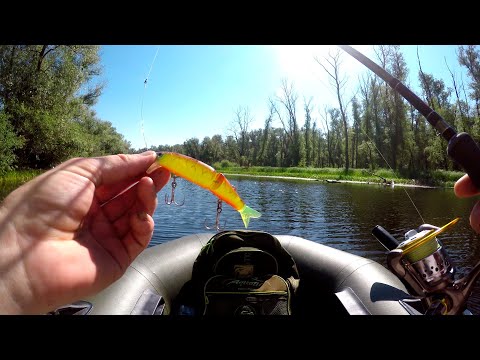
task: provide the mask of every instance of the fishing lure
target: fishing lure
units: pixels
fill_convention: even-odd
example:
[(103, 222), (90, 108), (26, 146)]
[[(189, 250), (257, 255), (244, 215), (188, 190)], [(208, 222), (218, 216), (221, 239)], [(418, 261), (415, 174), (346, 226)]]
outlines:
[(160, 167), (164, 167), (172, 173), (185, 179), (201, 187), (211, 191), (217, 197), (231, 206), (240, 213), (240, 214), (246, 229), (248, 227), (250, 218), (258, 218), (262, 215), (257, 211), (247, 206), (240, 197), (234, 188), (222, 173), (218, 173), (210, 166), (198, 160), (182, 154), (171, 152), (158, 152), (155, 162), (147, 170), (147, 175)]

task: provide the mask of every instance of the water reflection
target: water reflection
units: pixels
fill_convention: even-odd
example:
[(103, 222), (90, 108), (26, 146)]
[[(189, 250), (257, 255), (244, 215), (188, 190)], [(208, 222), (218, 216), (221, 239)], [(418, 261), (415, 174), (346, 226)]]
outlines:
[[(385, 257), (386, 251), (370, 232), (378, 223), (399, 240), (403, 240), (404, 233), (424, 223), (442, 226), (458, 216), (462, 219), (442, 237), (443, 242), (458, 270), (459, 275), (466, 274), (480, 259), (480, 238), (469, 226), (469, 214), (477, 199), (458, 199), (454, 194), (452, 189), (425, 189), (421, 188), (385, 187), (376, 185), (346, 184), (339, 183), (331, 184), (314, 181), (234, 177), (229, 175), (230, 181), (244, 200), (246, 204), (262, 213), (262, 217), (258, 219), (251, 219), (249, 229), (266, 231), (275, 234), (295, 235), (345, 251), (374, 260), (386, 266)], [(171, 190), (167, 185), (159, 194), (159, 205), (154, 215), (156, 226), (151, 245), (169, 241), (188, 234), (197, 233), (214, 233), (205, 228), (205, 220), (209, 224), (214, 224), (216, 215), (217, 199), (213, 194), (182, 179), (177, 179), (177, 195), (186, 199), (184, 207), (168, 206), (164, 203), (165, 192)], [(226, 220), (226, 229), (244, 229), (240, 214), (228, 205), (224, 204), (221, 216), (222, 224)], [(476, 314), (480, 314), (480, 286), (476, 286), (468, 308)], [(409, 200), (410, 195), (424, 220)]]

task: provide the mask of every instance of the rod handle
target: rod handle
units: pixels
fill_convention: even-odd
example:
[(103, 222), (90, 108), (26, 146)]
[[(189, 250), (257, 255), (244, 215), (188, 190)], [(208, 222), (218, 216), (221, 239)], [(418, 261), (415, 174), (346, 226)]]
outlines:
[(379, 225), (376, 225), (372, 230), (372, 235), (374, 235), (377, 239), (386, 249), (390, 251), (398, 247), (399, 243), (389, 232)]
[(447, 154), (464, 169), (480, 192), (480, 148), (473, 138), (468, 133), (462, 132), (454, 135), (449, 141), (447, 149)]

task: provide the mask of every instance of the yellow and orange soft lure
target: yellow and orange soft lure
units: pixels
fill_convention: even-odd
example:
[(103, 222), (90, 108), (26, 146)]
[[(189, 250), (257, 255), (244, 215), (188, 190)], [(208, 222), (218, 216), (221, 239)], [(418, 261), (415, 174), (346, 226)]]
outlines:
[(234, 188), (225, 177), (222, 173), (218, 173), (210, 166), (198, 160), (182, 154), (171, 152), (159, 152), (155, 161), (147, 170), (147, 175), (160, 167), (164, 167), (172, 173), (185, 179), (201, 187), (211, 191), (217, 197), (230, 205), (239, 212), (246, 228), (248, 227), (250, 218), (258, 218), (262, 215), (257, 211), (247, 206), (242, 200)]

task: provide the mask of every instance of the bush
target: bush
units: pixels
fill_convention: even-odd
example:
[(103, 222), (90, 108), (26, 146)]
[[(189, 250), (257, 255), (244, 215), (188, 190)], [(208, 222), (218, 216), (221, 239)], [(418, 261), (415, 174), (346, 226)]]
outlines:
[(12, 126), (9, 121), (5, 113), (0, 112), (0, 175), (4, 174), (9, 171), (14, 169), (14, 165), (16, 160), (16, 157), (14, 153), (14, 150), (22, 147), (23, 143), (22, 139), (17, 136), (14, 131)]
[(213, 166), (215, 169), (223, 169), (227, 168), (238, 167), (238, 164), (232, 162), (228, 160), (224, 159), (219, 162), (214, 163)]

